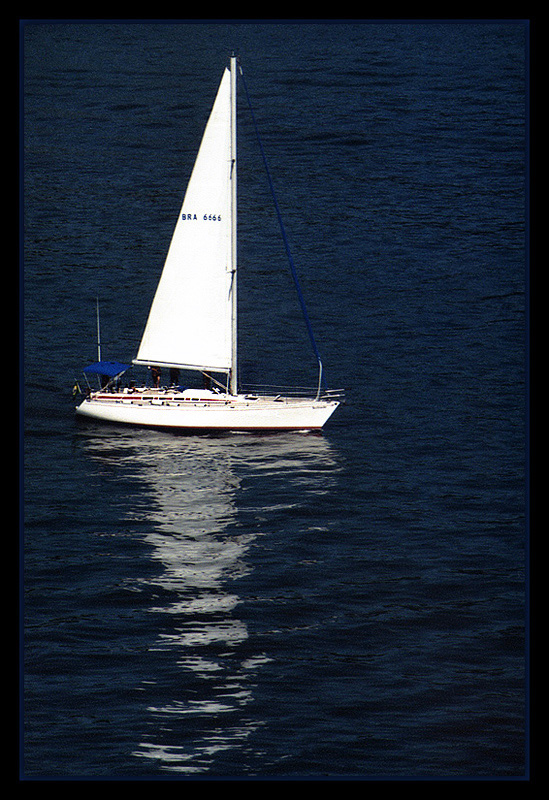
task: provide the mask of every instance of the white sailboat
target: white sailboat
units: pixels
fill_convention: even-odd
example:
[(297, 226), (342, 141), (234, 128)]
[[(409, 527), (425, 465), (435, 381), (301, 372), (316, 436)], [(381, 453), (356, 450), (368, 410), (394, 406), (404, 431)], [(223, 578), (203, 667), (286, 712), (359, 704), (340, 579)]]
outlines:
[(237, 59), (233, 56), (223, 75), (199, 150), (137, 355), (132, 364), (149, 366), (151, 372), (188, 370), (203, 373), (214, 388), (186, 389), (176, 384), (120, 388), (120, 377), (130, 366), (114, 362), (99, 361), (84, 369), (85, 374), (96, 373), (102, 376), (102, 388), (89, 392), (76, 410), (77, 414), (114, 423), (195, 430), (297, 430), (320, 429), (340, 404), (342, 393), (321, 390), (322, 364), (317, 352), (319, 367), (318, 389), (309, 396), (268, 392), (242, 393), (237, 384), (237, 228), (236, 99)]

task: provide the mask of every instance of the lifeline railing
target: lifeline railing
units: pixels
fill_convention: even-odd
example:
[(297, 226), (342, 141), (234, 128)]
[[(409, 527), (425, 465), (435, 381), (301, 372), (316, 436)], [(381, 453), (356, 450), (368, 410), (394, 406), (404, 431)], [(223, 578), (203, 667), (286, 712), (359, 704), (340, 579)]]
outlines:
[(264, 396), (273, 396), (303, 398), (311, 398), (325, 400), (336, 400), (343, 403), (345, 399), (345, 389), (325, 389), (319, 392), (317, 387), (289, 387), (277, 385), (266, 385), (244, 384), (240, 388), (240, 393), (245, 394)]

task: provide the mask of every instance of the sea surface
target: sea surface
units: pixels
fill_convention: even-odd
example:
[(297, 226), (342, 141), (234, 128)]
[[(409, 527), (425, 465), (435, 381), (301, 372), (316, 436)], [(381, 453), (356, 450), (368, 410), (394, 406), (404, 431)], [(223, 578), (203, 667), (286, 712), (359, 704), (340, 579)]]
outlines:
[[(21, 777), (25, 780), (163, 780), (523, 779), (528, 775), (526, 425), (528, 27), (520, 22), (195, 23), (55, 22), (22, 25), (24, 418), (21, 553)], [(96, 359), (96, 303), (99, 299), (103, 359), (127, 361), (135, 356), (210, 107), (232, 49), (239, 54), (329, 387), (346, 388), (347, 400), (319, 434), (196, 436), (103, 425), (75, 419), (72, 390), (85, 365)], [(243, 91), (239, 111), (239, 336), (242, 382), (314, 386), (317, 367), (299, 307)]]

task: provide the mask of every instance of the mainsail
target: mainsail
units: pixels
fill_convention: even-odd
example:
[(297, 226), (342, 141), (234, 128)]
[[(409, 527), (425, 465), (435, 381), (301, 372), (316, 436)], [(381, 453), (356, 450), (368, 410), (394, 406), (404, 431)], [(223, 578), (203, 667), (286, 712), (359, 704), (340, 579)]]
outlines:
[(232, 360), (232, 294), (236, 286), (232, 269), (231, 181), (237, 179), (231, 146), (231, 74), (227, 68), (223, 76), (195, 163), (139, 349), (135, 364), (169, 366), (216, 372), (230, 372)]

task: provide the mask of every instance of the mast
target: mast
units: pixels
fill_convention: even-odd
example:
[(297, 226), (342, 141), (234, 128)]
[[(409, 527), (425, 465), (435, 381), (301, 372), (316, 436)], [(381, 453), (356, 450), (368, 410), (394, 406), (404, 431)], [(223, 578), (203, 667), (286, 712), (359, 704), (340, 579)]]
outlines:
[(231, 170), (230, 174), (231, 192), (231, 276), (231, 296), (232, 300), (231, 315), (232, 356), (230, 378), (230, 393), (235, 396), (238, 390), (237, 381), (237, 177), (236, 106), (237, 60), (233, 53), (230, 60), (231, 84), (231, 112), (230, 116), (231, 128)]

